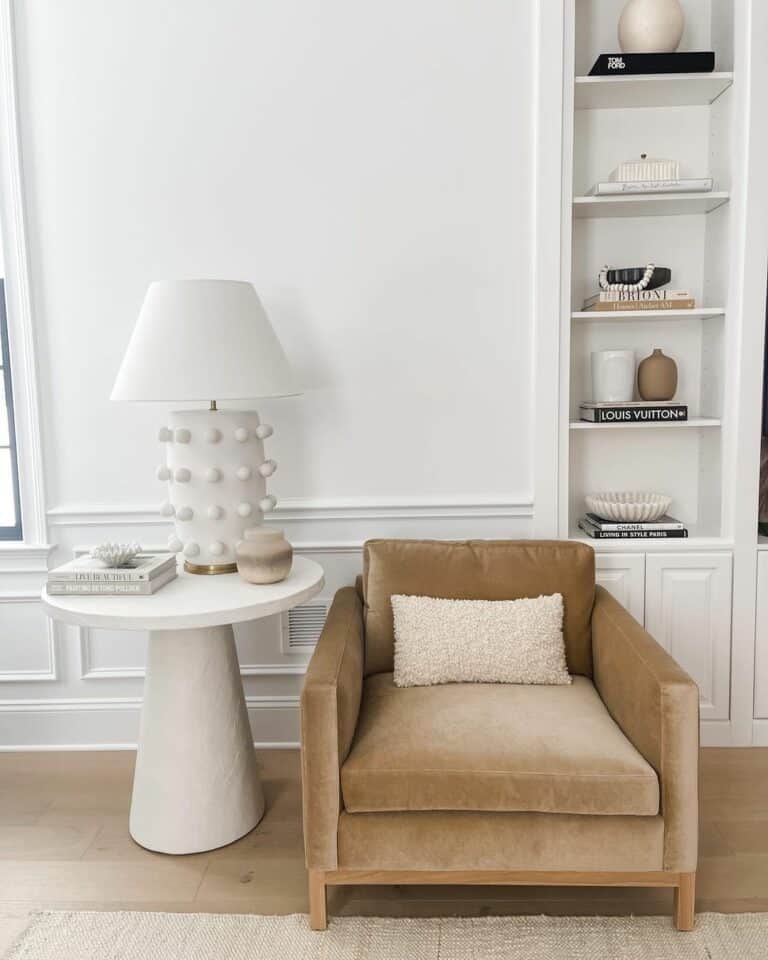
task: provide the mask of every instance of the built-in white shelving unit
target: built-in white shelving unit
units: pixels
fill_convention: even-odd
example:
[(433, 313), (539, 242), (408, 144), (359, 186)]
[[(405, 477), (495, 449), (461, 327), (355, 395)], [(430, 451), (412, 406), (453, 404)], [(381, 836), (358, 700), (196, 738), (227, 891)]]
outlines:
[(645, 429), (662, 430), (673, 430), (699, 428), (720, 427), (721, 420), (714, 418), (689, 417), (687, 421), (671, 422), (615, 423), (595, 423), (577, 420), (571, 421), (570, 426), (571, 430), (596, 430), (600, 431), (611, 430), (641, 430)]
[[(594, 489), (647, 489), (672, 494), (674, 513), (709, 542), (727, 540), (724, 451), (731, 441), (729, 356), (738, 329), (733, 282), (733, 231), (738, 229), (741, 208), (728, 201), (740, 196), (740, 152), (736, 134), (739, 109), (738, 65), (734, 37), (736, 0), (687, 0), (687, 28), (681, 49), (715, 49), (716, 73), (612, 77), (586, 76), (598, 54), (616, 50), (616, 27), (623, 0), (571, 0), (573, 22), (565, 32), (573, 46), (567, 61), (563, 100), (571, 111), (563, 148), (563, 224), (567, 265), (562, 310), (563, 375), (568, 387), (561, 398), (564, 460), (561, 476), (561, 531), (572, 531), (584, 508), (584, 495)], [(595, 424), (578, 420), (578, 404), (591, 399), (590, 354), (601, 349), (634, 349), (638, 362), (658, 346), (678, 361), (678, 401), (688, 404), (690, 419), (681, 423)], [(601, 266), (643, 265), (651, 261), (672, 268), (672, 287), (690, 289), (700, 306), (691, 310), (606, 312), (582, 310), (583, 301), (598, 290), (597, 275)], [(684, 177), (713, 177), (713, 192), (646, 195), (594, 196), (587, 193), (594, 183), (606, 179), (617, 163), (643, 154), (679, 160)], [(670, 539), (663, 546), (674, 551), (681, 541)]]
[(665, 106), (708, 105), (714, 101), (733, 83), (733, 75), (730, 71), (706, 74), (669, 74), (653, 76), (605, 77), (582, 76), (576, 77), (574, 102), (575, 110), (605, 109), (620, 109), (642, 107)]
[(650, 217), (690, 215), (710, 213), (729, 201), (729, 194), (721, 190), (704, 193), (604, 196), (578, 196), (573, 199), (575, 218), (589, 219), (609, 217)]
[(572, 321), (580, 323), (599, 323), (643, 321), (647, 323), (651, 321), (676, 321), (694, 318), (723, 317), (726, 309), (720, 307), (714, 308), (698, 308), (675, 310), (597, 311), (574, 311), (571, 315)]
[[(762, 686), (764, 718), (753, 722), (757, 577), (757, 558), (768, 546), (756, 533), (760, 397), (768, 242), (765, 175), (768, 159), (763, 91), (768, 89), (768, 70), (760, 30), (768, 30), (768, 5), (756, 0), (685, 0), (686, 28), (680, 50), (715, 50), (716, 73), (592, 78), (587, 73), (599, 54), (617, 52), (616, 25), (625, 0), (563, 0), (565, 61), (562, 96), (565, 114), (562, 130), (561, 241), (557, 534), (591, 544), (596, 551), (598, 580), (629, 605), (700, 684), (704, 744), (768, 743), (768, 676)], [(590, 354), (602, 349), (632, 349), (638, 363), (656, 347), (677, 360), (679, 374), (677, 400), (687, 404), (692, 418), (680, 424), (595, 424), (579, 420), (579, 403), (591, 400)], [(591, 540), (578, 529), (586, 493), (608, 490), (648, 490), (672, 496), (671, 512), (687, 525), (688, 539)], [(583, 302), (597, 291), (600, 266), (642, 266), (651, 261), (672, 269), (671, 287), (691, 290), (699, 306), (689, 310), (584, 311)], [(712, 177), (712, 193), (594, 196), (589, 191), (620, 162), (641, 155), (679, 160), (683, 177)], [(768, 670), (768, 616), (766, 612), (764, 661)], [(768, 590), (768, 563), (764, 563), (764, 581)]]

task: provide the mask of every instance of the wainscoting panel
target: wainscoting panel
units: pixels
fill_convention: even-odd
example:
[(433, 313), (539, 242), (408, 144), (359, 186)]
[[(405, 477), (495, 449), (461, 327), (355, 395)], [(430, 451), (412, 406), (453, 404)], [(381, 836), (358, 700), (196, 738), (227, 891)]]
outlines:
[[(290, 625), (289, 617), (271, 617), (234, 627), (255, 743), (261, 747), (296, 746), (299, 735), (298, 702), (304, 674), (323, 615), (338, 588), (353, 583), (362, 566), (362, 542), (370, 537), (397, 537), (449, 539), (480, 538), (524, 538), (532, 536), (532, 498), (457, 498), (424, 501), (416, 498), (283, 501), (272, 520), (285, 529), (297, 552), (317, 560), (325, 569), (326, 587)], [(0, 749), (115, 749), (136, 744), (142, 694), (147, 634), (51, 625), (38, 602), (45, 554), (40, 555), (33, 568), (12, 580), (13, 571), (0, 569), (0, 590), (14, 590), (14, 596), (0, 598), (3, 640), (0, 650), (0, 681), (21, 680), (25, 683), (0, 685)], [(54, 566), (106, 539), (139, 541), (147, 549), (163, 549), (172, 527), (151, 508), (136, 505), (110, 506), (79, 505), (58, 507), (49, 512), (49, 540), (56, 547), (49, 562)]]
[(144, 676), (144, 672), (148, 634), (144, 632), (133, 632), (112, 630), (97, 628), (77, 627), (80, 658), (80, 675), (83, 680), (140, 678)]
[(34, 593), (0, 595), (0, 683), (51, 681), (56, 680), (56, 665), (55, 634), (53, 625), (43, 613), (39, 600), (39, 594)]

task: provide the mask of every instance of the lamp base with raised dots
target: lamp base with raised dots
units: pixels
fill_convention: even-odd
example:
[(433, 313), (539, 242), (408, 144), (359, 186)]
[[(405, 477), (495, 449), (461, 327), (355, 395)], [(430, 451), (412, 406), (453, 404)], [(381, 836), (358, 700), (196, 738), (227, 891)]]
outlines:
[(157, 477), (166, 484), (167, 497), (161, 506), (161, 514), (174, 521), (175, 530), (168, 542), (169, 551), (183, 553), (186, 571), (197, 574), (230, 573), (236, 571), (235, 548), (247, 528), (261, 525), (265, 515), (275, 507), (275, 498), (266, 493), (266, 480), (276, 469), (275, 462), (265, 458), (263, 440), (272, 435), (272, 428), (261, 423), (256, 411), (207, 409), (171, 412), (157, 434), (165, 453), (164, 462), (158, 467)]

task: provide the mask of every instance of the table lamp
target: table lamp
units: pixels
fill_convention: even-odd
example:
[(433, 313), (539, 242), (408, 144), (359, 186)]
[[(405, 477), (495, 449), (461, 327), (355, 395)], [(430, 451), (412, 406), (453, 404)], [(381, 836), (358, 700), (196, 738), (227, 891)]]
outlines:
[(184, 553), (186, 571), (203, 575), (235, 572), (235, 546), (248, 527), (260, 524), (277, 501), (266, 492), (266, 479), (275, 472), (277, 464), (264, 456), (263, 440), (272, 435), (273, 428), (260, 422), (256, 411), (217, 409), (217, 401), (299, 395), (290, 365), (253, 286), (246, 282), (195, 279), (159, 281), (150, 284), (110, 397), (118, 401), (149, 402), (206, 401), (209, 408), (170, 412), (157, 437), (165, 449), (164, 463), (157, 470), (157, 478), (167, 485), (167, 496), (160, 513), (175, 520), (175, 532), (168, 542), (169, 550)]

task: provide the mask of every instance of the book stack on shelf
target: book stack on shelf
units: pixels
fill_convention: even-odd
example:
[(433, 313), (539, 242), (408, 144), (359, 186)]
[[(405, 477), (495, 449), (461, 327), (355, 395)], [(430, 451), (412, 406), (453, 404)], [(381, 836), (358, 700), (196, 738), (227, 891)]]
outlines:
[(689, 290), (665, 289), (657, 288), (652, 290), (619, 291), (615, 290), (602, 291), (598, 294), (593, 295), (584, 300), (583, 311), (671, 310), (692, 309), (697, 305), (695, 299)]
[(682, 52), (661, 52), (605, 53), (598, 56), (590, 71), (589, 76), (620, 76), (686, 73), (710, 73), (714, 71), (715, 63), (714, 51), (684, 51)]
[(588, 195), (601, 196), (611, 196), (633, 194), (690, 193), (711, 192), (713, 188), (713, 178), (679, 178), (679, 177), (659, 180), (611, 181), (601, 181), (597, 183), (588, 191)]
[(670, 516), (665, 515), (652, 522), (617, 522), (605, 520), (593, 513), (587, 513), (578, 523), (579, 528), (588, 536), (593, 539), (647, 539), (688, 538), (688, 532), (683, 523)]
[(691, 309), (695, 308), (696, 300), (692, 293), (685, 289), (673, 289), (668, 286), (672, 279), (671, 269), (650, 264), (646, 268), (638, 267), (614, 269), (603, 268), (599, 279), (601, 288), (599, 292), (584, 299), (583, 311), (648, 311)]
[(141, 553), (117, 567), (105, 567), (103, 562), (91, 556), (78, 557), (48, 572), (47, 591), (50, 595), (133, 595), (144, 596), (153, 594), (177, 576), (177, 561), (175, 553)]
[(648, 158), (647, 154), (642, 154), (638, 160), (630, 160), (620, 163), (610, 174), (608, 180), (598, 182), (588, 191), (588, 195), (607, 196), (657, 194), (705, 193), (713, 191), (714, 181), (709, 177), (681, 177), (680, 162), (673, 160)]
[(688, 405), (672, 401), (633, 401), (629, 402), (582, 402), (579, 408), (579, 420), (594, 423), (637, 423), (660, 422), (682, 422), (688, 420)]

